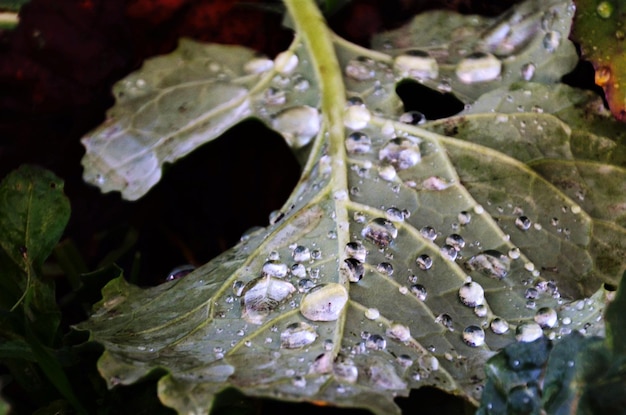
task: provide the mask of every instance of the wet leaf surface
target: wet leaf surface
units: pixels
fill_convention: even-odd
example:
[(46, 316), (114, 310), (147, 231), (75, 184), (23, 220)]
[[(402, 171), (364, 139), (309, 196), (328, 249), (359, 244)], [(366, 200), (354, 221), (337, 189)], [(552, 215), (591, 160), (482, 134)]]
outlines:
[[(592, 107), (592, 97), (553, 83), (577, 60), (571, 44), (563, 38), (547, 51), (544, 38), (569, 30), (571, 4), (560, 2), (546, 4), (540, 12), (513, 14), (498, 21), (497, 25), (523, 20), (531, 36), (508, 52), (509, 37), (475, 31), (468, 45), (488, 45), (493, 56), (505, 54), (494, 79), (490, 60), (477, 76), (450, 81), (452, 93), (476, 104), (458, 116), (432, 122), (403, 114), (394, 86), (407, 77), (450, 78), (450, 59), (462, 59), (459, 54), (429, 55), (414, 52), (399, 64), (395, 55), (359, 48), (296, 19), (302, 32), (287, 54), (261, 61), (244, 51), (240, 61), (227, 61), (218, 47), (184, 43), (176, 54), (147, 63), (141, 71), (117, 85), (118, 104), (111, 111), (111, 122), (86, 138), (88, 176), (116, 183), (128, 199), (139, 197), (157, 180), (161, 161), (177, 159), (193, 149), (187, 137), (196, 134), (211, 140), (229, 125), (253, 113), (282, 134), (303, 161), (302, 178), (281, 210), (271, 217), (269, 226), (245, 234), (236, 246), (184, 277), (150, 289), (140, 289), (119, 278), (107, 285), (91, 319), (79, 325), (107, 348), (98, 365), (109, 386), (132, 383), (159, 367), (169, 372), (159, 383), (160, 399), (180, 412), (208, 413), (214, 395), (230, 385), (249, 395), (366, 408), (376, 413), (399, 413), (393, 399), (421, 386), (433, 386), (477, 403), (484, 387), (484, 362), (505, 346), (558, 339), (575, 330), (603, 334), (601, 315), (607, 300), (603, 283), (618, 284), (623, 272), (625, 230), (620, 206), (623, 137), (591, 121), (589, 129), (576, 118), (582, 107)], [(163, 97), (176, 94), (185, 99), (193, 98), (190, 87), (207, 95), (191, 118), (171, 110), (172, 99), (159, 111)], [(414, 42), (447, 51), (449, 39), (427, 34)], [(532, 84), (519, 69), (532, 55), (537, 62)], [(137, 174), (132, 157), (151, 158), (150, 168)], [(453, 29), (477, 18), (450, 16)], [(267, 71), (246, 74), (245, 69), (267, 63)], [(445, 19), (439, 12), (423, 18)], [(205, 75), (215, 62), (215, 75)], [(148, 90), (137, 90), (139, 79)]]

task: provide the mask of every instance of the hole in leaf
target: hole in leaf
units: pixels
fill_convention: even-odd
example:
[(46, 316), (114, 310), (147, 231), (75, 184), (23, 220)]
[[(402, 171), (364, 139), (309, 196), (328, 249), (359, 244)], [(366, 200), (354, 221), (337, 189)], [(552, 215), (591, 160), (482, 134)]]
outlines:
[(617, 286), (608, 283), (604, 283), (604, 289), (608, 291), (612, 292), (617, 290)]
[(464, 109), (464, 103), (451, 93), (443, 93), (430, 88), (412, 80), (404, 80), (397, 85), (396, 92), (403, 102), (405, 111), (418, 111), (425, 115), (427, 120), (433, 120), (448, 117), (456, 114)]

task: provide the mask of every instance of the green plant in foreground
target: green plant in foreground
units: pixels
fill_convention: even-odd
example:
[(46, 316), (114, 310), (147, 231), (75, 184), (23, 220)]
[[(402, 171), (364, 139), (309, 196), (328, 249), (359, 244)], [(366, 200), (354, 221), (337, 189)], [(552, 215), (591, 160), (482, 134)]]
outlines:
[[(90, 319), (76, 326), (106, 348), (97, 365), (108, 386), (129, 385), (157, 371), (159, 399), (180, 413), (209, 413), (216, 394), (231, 386), (248, 395), (370, 409), (376, 413), (399, 413), (393, 399), (421, 386), (432, 386), (464, 398), (485, 413), (538, 413), (541, 404), (551, 414), (562, 408), (585, 410), (579, 387), (566, 376), (587, 379), (589, 370), (553, 377), (559, 359), (570, 355), (576, 371), (586, 361), (606, 375), (607, 384), (620, 385), (624, 370), (592, 359), (592, 351), (610, 347), (617, 362), (625, 356), (614, 340), (624, 331), (610, 316), (623, 307), (623, 293), (607, 311), (609, 347), (595, 337), (605, 335), (604, 311), (613, 293), (604, 286), (618, 286), (624, 272), (626, 154), (624, 127), (610, 118), (595, 95), (560, 84), (560, 78), (577, 64), (576, 50), (567, 39), (574, 9), (569, 1), (525, 2), (498, 19), (436, 11), (417, 16), (408, 26), (375, 37), (372, 50), (352, 45), (329, 31), (313, 2), (286, 0), (287, 9), (296, 34), (292, 47), (272, 60), (237, 46), (204, 45), (184, 39), (174, 53), (147, 61), (142, 69), (115, 85), (116, 102), (105, 124), (85, 138), (85, 180), (134, 200), (146, 193), (160, 178), (162, 163), (175, 161), (245, 118), (257, 117), (282, 134), (304, 166), (300, 182), (267, 227), (246, 233), (239, 244), (185, 277), (146, 290), (135, 287), (119, 276), (106, 285)], [(405, 112), (395, 90), (398, 83), (407, 79), (456, 96), (467, 105), (461, 114), (429, 122), (418, 112)], [(539, 378), (547, 363), (542, 392)], [(21, 311), (30, 303), (18, 302)]]

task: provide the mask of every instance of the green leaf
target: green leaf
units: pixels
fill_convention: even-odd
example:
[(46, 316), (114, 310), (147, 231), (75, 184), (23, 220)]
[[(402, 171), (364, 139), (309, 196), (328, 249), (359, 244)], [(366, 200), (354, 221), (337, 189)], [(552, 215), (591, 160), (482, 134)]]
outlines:
[(626, 345), (623, 340), (626, 338), (626, 322), (623, 317), (626, 310), (626, 284), (620, 284), (614, 299), (607, 308), (606, 314), (607, 334), (607, 338), (609, 346), (614, 353), (623, 357), (626, 357)]
[[(588, 127), (575, 116), (592, 105), (590, 95), (554, 84), (576, 59), (572, 45), (562, 35), (559, 45), (547, 51), (542, 42), (568, 30), (572, 11), (570, 2), (527, 3), (503, 18), (485, 23), (490, 29), (481, 33), (471, 17), (439, 21), (449, 34), (469, 23), (471, 30), (467, 45), (488, 45), (492, 53), (503, 54), (503, 74), (492, 82), (449, 82), (454, 93), (477, 103), (461, 115), (417, 126), (398, 122), (402, 104), (394, 93), (396, 84), (407, 77), (433, 76), (433, 59), (443, 73), (434, 83), (454, 75), (450, 39), (416, 35), (413, 45), (428, 45), (432, 54), (398, 62), (389, 53), (356, 47), (328, 32), (312, 2), (286, 1), (298, 34), (292, 46), (300, 62), (292, 71), (276, 77), (275, 68), (252, 80), (244, 99), (263, 101), (266, 113), (254, 112), (280, 132), (301, 156), (307, 156), (299, 184), (267, 227), (242, 236), (240, 243), (187, 276), (150, 289), (140, 289), (119, 278), (107, 284), (91, 318), (78, 326), (106, 347), (98, 368), (110, 387), (133, 383), (159, 368), (169, 371), (159, 382), (159, 399), (181, 413), (208, 413), (218, 392), (233, 387), (248, 395), (366, 408), (378, 414), (400, 412), (393, 399), (421, 386), (433, 386), (478, 403), (485, 381), (484, 364), (506, 345), (516, 350), (535, 340), (545, 349), (528, 352), (528, 376), (535, 376), (548, 357), (548, 339), (559, 339), (574, 331), (603, 335), (602, 313), (610, 295), (602, 288), (605, 283), (617, 285), (624, 271), (624, 224), (618, 211), (607, 212), (620, 182), (624, 141), (594, 115)], [(135, 116), (129, 112), (106, 149), (88, 156), (130, 161), (162, 150), (150, 140), (136, 152), (113, 151)], [(537, 411), (541, 403), (538, 389), (531, 385), (516, 390), (512, 405), (519, 410)], [(154, 128), (141, 133), (158, 137), (157, 130), (185, 145), (181, 124), (160, 123), (153, 112)], [(507, 53), (511, 39), (501, 27), (522, 21), (529, 29), (529, 36)], [(504, 105), (510, 94), (520, 94), (525, 101), (509, 113), (483, 108), (487, 99)], [(580, 167), (571, 180), (584, 191), (584, 201), (561, 180), (566, 167)], [(547, 84), (524, 83), (520, 66), (532, 57), (536, 66), (533, 79)], [(126, 175), (127, 186), (148, 190), (143, 175)], [(277, 113), (272, 105), (279, 81), (287, 97)], [(306, 72), (308, 102), (300, 101), (298, 86)], [(149, 94), (132, 105), (149, 108), (159, 101)], [(134, 164), (120, 165), (120, 172), (107, 171), (103, 178), (132, 171)], [(436, 11), (425, 16), (429, 29), (442, 15)], [(309, 145), (299, 141), (304, 131), (315, 138)], [(223, 80), (226, 85), (249, 79), (235, 77)], [(213, 78), (200, 82), (209, 86), (218, 81)], [(591, 186), (593, 180), (607, 181), (601, 186)], [(532, 87), (543, 93), (524, 92)]]

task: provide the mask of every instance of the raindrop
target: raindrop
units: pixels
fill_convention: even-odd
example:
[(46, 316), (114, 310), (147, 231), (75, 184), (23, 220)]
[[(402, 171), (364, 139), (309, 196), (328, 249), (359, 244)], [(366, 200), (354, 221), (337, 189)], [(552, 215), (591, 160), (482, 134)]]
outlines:
[(507, 275), (510, 269), (510, 260), (507, 256), (496, 250), (486, 250), (468, 259), (465, 264), (466, 268), (471, 271), (477, 271), (488, 277), (496, 279), (502, 279)]
[(269, 277), (259, 277), (249, 282), (244, 288), (242, 294), (242, 317), (247, 321), (254, 324), (261, 324), (263, 320), (269, 313), (275, 309), (291, 295), (295, 291), (295, 287), (290, 283), (280, 279)]
[(396, 358), (397, 363), (402, 367), (406, 369), (413, 365), (413, 360), (409, 355), (404, 354), (400, 355)]
[(411, 338), (410, 330), (408, 327), (398, 323), (394, 323), (387, 329), (386, 334), (391, 338), (403, 342), (409, 341)]
[(459, 290), (459, 298), (463, 304), (469, 307), (475, 307), (484, 303), (485, 298), (484, 294), (484, 290), (481, 285), (473, 281), (464, 284)]
[(390, 276), (393, 274), (394, 270), (392, 264), (391, 264), (387, 262), (382, 262), (377, 265), (377, 271), (386, 276)]
[(321, 121), (319, 111), (315, 108), (305, 105), (300, 106), (295, 106), (284, 110), (274, 115), (272, 122), (272, 127), (283, 135), (290, 146), (294, 148), (300, 148), (308, 144), (318, 133), (320, 129), (320, 125)]
[(245, 283), (242, 281), (238, 280), (233, 283), (233, 293), (237, 296), (241, 296), (243, 290), (245, 286)]
[(355, 130), (359, 130), (365, 128), (368, 124), (371, 118), (371, 113), (366, 107), (362, 106), (351, 106), (346, 108), (344, 114), (344, 125), (348, 128)]
[(420, 50), (409, 50), (395, 57), (393, 65), (395, 70), (402, 76), (420, 79), (426, 78), (435, 79), (438, 75), (438, 65), (436, 59), (430, 56), (427, 52)]
[(596, 11), (598, 15), (599, 16), (604, 19), (609, 19), (611, 16), (613, 12), (614, 8), (612, 3), (608, 1), (603, 1), (598, 4)]
[(354, 211), (353, 218), (356, 223), (363, 223), (366, 221), (366, 217), (364, 213), (362, 212), (357, 212), (359, 211), (355, 212)]
[(325, 339), (327, 340), (324, 340), (323, 345), (325, 351), (330, 351), (333, 349), (334, 345), (334, 344), (333, 340), (329, 339)]
[(308, 79), (301, 75), (296, 75), (293, 80), (293, 86), (294, 90), (301, 92), (308, 90), (310, 86)]
[(302, 388), (306, 387), (306, 382), (307, 384), (306, 378), (302, 376), (294, 376), (293, 380), (292, 378), (292, 383), (295, 387)]
[(284, 331), (280, 334), (281, 346), (283, 348), (291, 349), (304, 347), (314, 342), (318, 336), (318, 334), (313, 326), (305, 322), (297, 322), (288, 325)]
[(352, 106), (354, 105), (363, 106), (365, 105), (363, 99), (360, 97), (356, 96), (352, 96), (348, 98), (347, 97), (346, 104), (348, 106)]
[(309, 291), (316, 286), (315, 282), (310, 279), (304, 278), (298, 281), (298, 291), (302, 293), (305, 293)]
[(502, 65), (501, 61), (492, 54), (480, 52), (476, 52), (467, 56), (458, 63), (456, 70), (456, 74), (460, 81), (467, 84), (471, 83), (480, 82), (492, 81), (500, 76)]
[(359, 132), (353, 132), (346, 137), (345, 145), (346, 149), (349, 154), (363, 154), (371, 152), (371, 139), (366, 134)]
[(536, 340), (543, 336), (543, 332), (541, 327), (538, 323), (531, 322), (520, 324), (516, 329), (516, 337), (517, 341), (522, 342), (531, 342)]
[(420, 229), (420, 233), (423, 237), (433, 241), (435, 240), (437, 236), (437, 232), (436, 231), (433, 227), (429, 226), (425, 226)]
[(543, 39), (543, 45), (546, 50), (551, 53), (557, 49), (560, 44), (561, 36), (560, 32), (556, 31), (550, 31), (546, 33)]
[(472, 347), (478, 347), (484, 344), (485, 340), (485, 334), (484, 330), (480, 327), (476, 325), (470, 325), (464, 329), (462, 334), (462, 338), (465, 344)]
[(456, 260), (458, 253), (456, 249), (453, 246), (446, 244), (440, 248), (442, 255), (452, 261)]
[(264, 276), (274, 277), (279, 278), (284, 278), (288, 273), (288, 266), (284, 263), (274, 260), (270, 260), (265, 262), (262, 268), (262, 272)]
[(524, 230), (524, 231), (529, 229), (530, 228), (532, 224), (529, 218), (525, 216), (519, 216), (519, 217), (515, 219), (515, 224), (519, 229)]
[(405, 215), (403, 211), (397, 208), (393, 207), (386, 209), (385, 214), (386, 218), (393, 222), (403, 222), (405, 218)]
[(450, 331), (454, 331), (453, 322), (452, 317), (448, 314), (443, 313), (436, 317), (435, 322), (440, 324), (447, 328)]
[(243, 68), (246, 73), (251, 74), (257, 74), (265, 72), (270, 70), (274, 67), (274, 63), (271, 59), (265, 58), (254, 58), (249, 61), (245, 63)]
[(270, 87), (265, 91), (264, 96), (265, 102), (269, 105), (282, 105), (286, 103), (286, 92), (283, 90), (274, 87)]
[(392, 165), (386, 164), (388, 165), (384, 165), (379, 168), (379, 177), (386, 181), (393, 181), (395, 178), (397, 174), (396, 170)]
[(547, 307), (541, 307), (537, 312), (534, 317), (535, 322), (543, 328), (553, 328), (556, 324), (558, 319), (557, 312), (553, 308)]
[(522, 79), (526, 81), (530, 81), (534, 76), (536, 68), (535, 64), (530, 62), (523, 65), (520, 70)]
[(370, 320), (375, 320), (380, 317), (380, 313), (378, 309), (374, 308), (368, 308), (365, 312), (365, 317)]
[(421, 159), (421, 153), (418, 145), (407, 139), (399, 138), (394, 138), (386, 143), (384, 147), (379, 152), (379, 160), (386, 162), (394, 166), (396, 169), (401, 170), (407, 169), (419, 163)]
[(320, 260), (322, 257), (322, 253), (320, 249), (314, 249), (311, 253), (311, 258), (314, 260)]
[(278, 54), (274, 60), (274, 65), (277, 71), (282, 74), (289, 74), (295, 69), (298, 64), (299, 59), (297, 55), (290, 51), (285, 51)]
[(302, 299), (300, 305), (300, 312), (306, 318), (313, 321), (334, 321), (338, 319), (344, 308), (348, 300), (348, 294), (346, 289), (343, 285), (336, 283), (330, 283), (317, 286), (310, 290)]
[(425, 115), (418, 111), (412, 110), (414, 111), (409, 111), (404, 113), (399, 117), (399, 121), (406, 124), (413, 125), (419, 125), (423, 124), (427, 121)]
[(304, 265), (300, 264), (293, 264), (291, 268), (291, 274), (296, 277), (299, 278), (304, 278), (306, 275), (306, 269)]
[(267, 259), (271, 261), (279, 261), (280, 259), (280, 254), (276, 251), (271, 251), (269, 254)]
[(195, 270), (195, 266), (188, 264), (187, 265), (183, 265), (175, 268), (170, 272), (166, 278), (166, 281), (171, 281), (182, 278), (190, 273), (194, 270)]
[(352, 360), (339, 355), (334, 363), (332, 370), (336, 380), (340, 382), (351, 383), (351, 384), (356, 382), (358, 377), (358, 370)]
[(341, 276), (351, 282), (357, 282), (361, 280), (364, 274), (364, 267), (361, 262), (354, 258), (347, 258), (341, 265), (339, 271)]
[(351, 241), (346, 244), (344, 252), (347, 257), (353, 258), (361, 262), (365, 262), (366, 257), (367, 255), (367, 251), (361, 242), (357, 241)]
[(345, 72), (347, 76), (355, 80), (360, 81), (366, 80), (374, 78), (376, 74), (373, 68), (375, 63), (372, 59), (365, 57), (361, 56), (356, 58), (349, 61), (345, 69)]
[(311, 255), (310, 251), (307, 247), (300, 245), (298, 245), (293, 249), (292, 254), (294, 261), (299, 262), (306, 262), (310, 260), (311, 259)]
[(363, 237), (364, 237), (376, 245), (380, 248), (385, 248), (397, 237), (398, 231), (391, 221), (383, 218), (376, 218), (369, 221), (367, 225), (363, 229), (361, 233)]
[(455, 250), (460, 251), (465, 245), (465, 241), (460, 235), (456, 234), (450, 234), (446, 239), (446, 244), (453, 246)]
[(430, 355), (424, 355), (419, 358), (419, 363), (420, 367), (428, 372), (437, 371), (439, 368), (439, 363), (438, 359), (434, 356)]
[(509, 325), (507, 321), (499, 317), (496, 317), (491, 321), (490, 326), (491, 330), (496, 334), (502, 334), (506, 333), (509, 329)]
[(513, 259), (517, 259), (520, 257), (521, 253), (519, 249), (520, 248), (511, 248), (508, 253), (509, 258)]
[(475, 307), (474, 308), (474, 314), (478, 317), (484, 317), (487, 315), (488, 311), (487, 307), (483, 304), (482, 304)]
[(531, 288), (527, 288), (525, 292), (525, 298), (528, 299), (535, 299), (538, 297), (539, 293), (537, 289), (533, 287), (529, 287)]
[(460, 225), (466, 225), (470, 223), (471, 219), (471, 215), (470, 213), (466, 211), (463, 211), (459, 213), (457, 217), (458, 220)]
[(366, 340), (365, 345), (367, 349), (374, 350), (384, 350), (386, 347), (386, 341), (381, 335), (375, 334), (371, 334)]
[(431, 257), (425, 254), (421, 254), (423, 255), (418, 256), (416, 260), (416, 262), (420, 269), (425, 270), (427, 270), (431, 268), (433, 264), (433, 261)]
[(438, 176), (432, 176), (427, 178), (422, 181), (422, 189), (427, 190), (439, 191), (444, 190), (450, 187), (451, 183), (444, 179)]
[(425, 301), (427, 296), (427, 292), (426, 288), (422, 285), (418, 284), (415, 284), (410, 287), (411, 292), (421, 301)]

